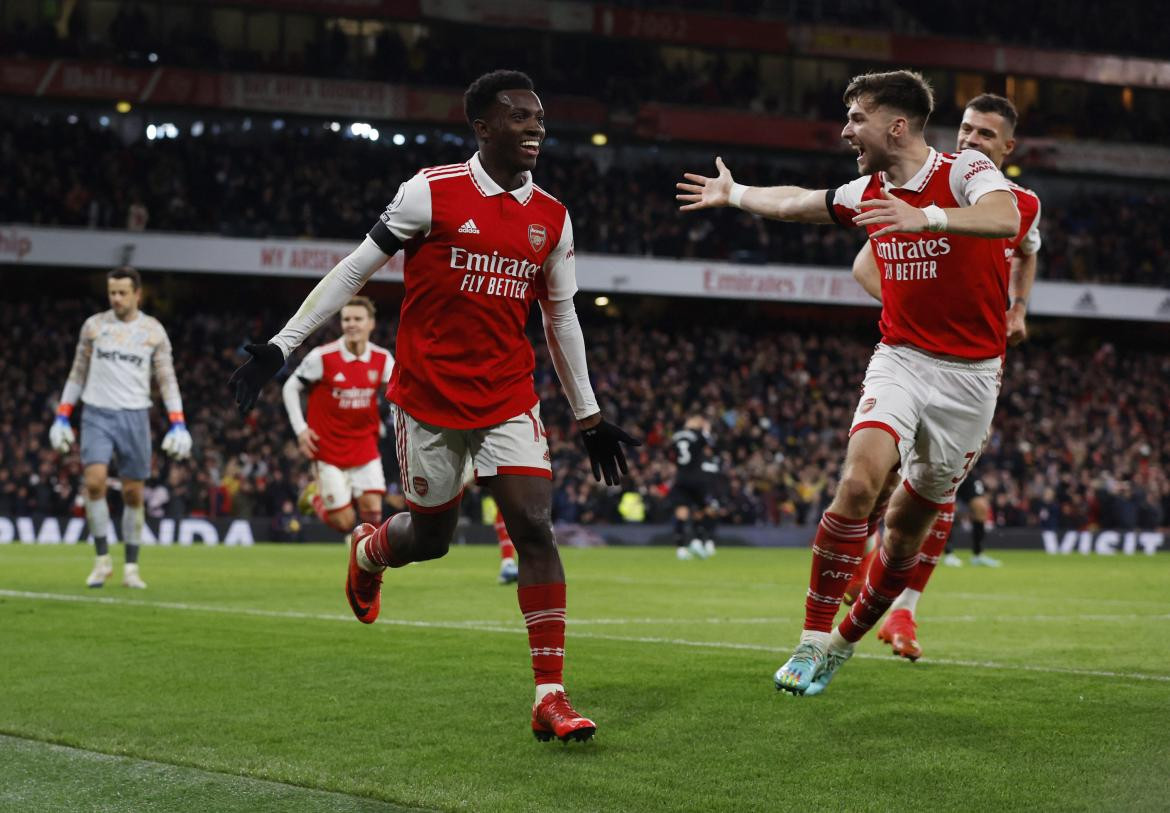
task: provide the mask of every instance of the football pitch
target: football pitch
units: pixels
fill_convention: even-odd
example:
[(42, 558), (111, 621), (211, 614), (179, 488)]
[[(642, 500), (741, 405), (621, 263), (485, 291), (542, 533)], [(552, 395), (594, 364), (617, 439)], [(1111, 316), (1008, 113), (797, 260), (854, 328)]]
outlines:
[(352, 619), (343, 595), (345, 552), (341, 546), (172, 547), (143, 550), (144, 592), (120, 587), (120, 569), (101, 591), (83, 587), (93, 551), (85, 546), (0, 545), (0, 811), (483, 811), (1164, 810), (1170, 807), (1170, 563), (1168, 555), (1099, 557), (1006, 553), (1002, 570), (939, 568), (919, 610), (923, 661), (896, 660), (871, 634), (821, 698), (797, 698), (775, 692), (771, 677), (798, 637), (809, 563), (807, 550), (723, 549), (709, 561), (677, 562), (672, 549), (566, 549), (569, 601), (566, 678), (573, 702), (600, 727), (592, 744), (537, 743), (529, 731), (532, 685), (526, 640), (513, 589), (497, 586), (495, 548), (457, 547), (443, 560), (387, 573), (380, 621), (367, 627)]

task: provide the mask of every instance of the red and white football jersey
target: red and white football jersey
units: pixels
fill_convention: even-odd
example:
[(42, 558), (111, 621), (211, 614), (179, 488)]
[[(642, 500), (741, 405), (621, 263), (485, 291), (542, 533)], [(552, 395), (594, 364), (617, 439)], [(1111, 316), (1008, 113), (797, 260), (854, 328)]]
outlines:
[(389, 380), (395, 363), (389, 351), (370, 342), (361, 356), (351, 353), (340, 339), (311, 350), (293, 373), (309, 387), (306, 421), (319, 437), (317, 459), (343, 469), (361, 466), (379, 457), (378, 445), (380, 417), (378, 407), (378, 393)]
[[(990, 239), (944, 233), (893, 233), (870, 241), (881, 274), (882, 314), (879, 325), (884, 344), (907, 344), (932, 353), (971, 359), (984, 359), (1003, 355), (1006, 346), (1007, 268), (1004, 239)], [(923, 168), (902, 187), (894, 187), (883, 172), (863, 176), (829, 193), (829, 213), (838, 224), (851, 227), (863, 200), (879, 198), (882, 190), (917, 207), (959, 208), (973, 205), (986, 193), (1012, 190), (992, 161), (978, 151), (965, 150), (957, 154), (943, 154), (931, 149)], [(883, 227), (876, 225), (866, 228), (871, 234)]]
[(1035, 192), (1008, 180), (1009, 186), (1016, 199), (1017, 208), (1020, 214), (1020, 230), (1015, 237), (1007, 241), (1007, 248), (1005, 254), (1009, 258), (1017, 251), (1021, 254), (1030, 256), (1038, 253), (1041, 245), (1041, 236), (1039, 231), (1040, 213), (1040, 201)]
[(506, 192), (487, 175), (477, 153), (468, 162), (425, 169), (404, 184), (368, 236), (382, 246), (388, 231), (403, 242), (405, 288), (396, 345), (397, 361), (386, 396), (418, 421), (450, 429), (484, 428), (509, 420), (538, 403), (533, 384), (534, 352), (524, 330), (533, 302), (537, 298), (556, 301), (570, 298), (577, 292), (572, 226), (565, 206), (532, 183), (529, 172), (522, 187)]

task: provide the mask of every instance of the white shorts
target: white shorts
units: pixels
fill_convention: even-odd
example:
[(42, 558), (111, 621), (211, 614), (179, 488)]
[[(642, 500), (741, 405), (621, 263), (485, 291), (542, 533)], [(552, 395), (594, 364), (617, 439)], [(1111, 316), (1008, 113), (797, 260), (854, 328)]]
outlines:
[(954, 501), (956, 490), (978, 458), (988, 438), (1001, 382), (1002, 359), (996, 358), (970, 362), (939, 358), (912, 347), (879, 344), (866, 370), (861, 398), (853, 419), (850, 435), (863, 428), (874, 427), (887, 431), (895, 438), (901, 459), (900, 472), (909, 493), (940, 509)]
[(376, 458), (361, 466), (343, 469), (322, 461), (316, 461), (316, 477), (319, 491), (327, 511), (332, 512), (346, 508), (357, 498), (366, 493), (385, 494), (386, 487), (381, 458)]
[(395, 406), (396, 445), (404, 497), (411, 510), (435, 514), (457, 504), (467, 482), (499, 475), (526, 475), (551, 479), (552, 475), (547, 434), (540, 420), (539, 403), (504, 423), (482, 429), (460, 430), (434, 426), (419, 421)]

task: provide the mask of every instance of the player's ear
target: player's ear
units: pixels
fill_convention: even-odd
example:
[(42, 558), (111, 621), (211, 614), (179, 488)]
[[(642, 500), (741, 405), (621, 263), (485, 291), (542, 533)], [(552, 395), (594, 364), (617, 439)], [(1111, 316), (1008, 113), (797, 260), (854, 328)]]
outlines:
[(1014, 137), (1006, 139), (1005, 144), (1004, 156), (1005, 158), (1013, 152), (1016, 145), (1016, 140)]

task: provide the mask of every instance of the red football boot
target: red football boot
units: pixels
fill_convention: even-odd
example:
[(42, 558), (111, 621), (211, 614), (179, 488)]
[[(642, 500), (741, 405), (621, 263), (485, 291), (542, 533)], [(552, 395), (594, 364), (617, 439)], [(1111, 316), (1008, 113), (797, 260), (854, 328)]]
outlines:
[(592, 738), (596, 729), (595, 723), (587, 718), (581, 717), (573, 708), (565, 692), (557, 691), (546, 695), (540, 702), (533, 707), (532, 728), (534, 736), (541, 741), (549, 741), (555, 736), (563, 742), (571, 740), (584, 741)]
[(382, 581), (382, 573), (370, 573), (360, 568), (357, 562), (357, 546), (364, 543), (377, 529), (373, 524), (363, 523), (354, 529), (352, 542), (349, 553), (349, 560), (345, 590), (346, 596), (352, 611), (360, 622), (371, 625), (376, 619), (380, 610), (380, 589)]
[(895, 655), (914, 661), (921, 657), (922, 649), (916, 639), (916, 623), (910, 611), (905, 609), (900, 609), (891, 612), (879, 629), (878, 636), (879, 640), (890, 644)]
[(860, 594), (866, 582), (870, 566), (879, 546), (875, 546), (870, 552), (865, 555), (847, 586), (842, 599), (843, 604), (851, 606)]

